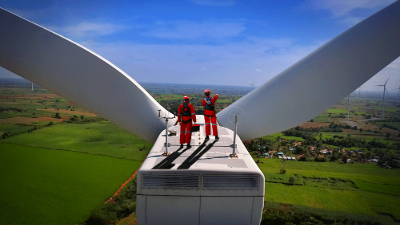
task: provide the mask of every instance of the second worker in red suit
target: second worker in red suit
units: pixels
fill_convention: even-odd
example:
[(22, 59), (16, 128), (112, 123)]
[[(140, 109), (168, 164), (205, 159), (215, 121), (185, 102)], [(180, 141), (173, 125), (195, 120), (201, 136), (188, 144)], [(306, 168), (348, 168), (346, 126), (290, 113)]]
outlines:
[(214, 133), (215, 139), (215, 140), (219, 140), (218, 133), (216, 120), (215, 103), (218, 98), (218, 94), (217, 93), (214, 97), (210, 97), (210, 92), (207, 88), (204, 93), (206, 98), (202, 100), (202, 104), (205, 109), (204, 113), (205, 123), (206, 136), (205, 140), (209, 140), (209, 135), (211, 135), (211, 132), (210, 125), (212, 125), (213, 135)]
[(191, 148), (190, 142), (191, 138), (192, 126), (192, 121), (196, 123), (196, 118), (195, 111), (193, 106), (189, 101), (189, 96), (185, 95), (184, 98), (184, 102), (179, 106), (178, 113), (178, 122), (180, 122), (180, 140), (181, 148), (182, 148), (184, 143), (187, 143), (187, 148)]

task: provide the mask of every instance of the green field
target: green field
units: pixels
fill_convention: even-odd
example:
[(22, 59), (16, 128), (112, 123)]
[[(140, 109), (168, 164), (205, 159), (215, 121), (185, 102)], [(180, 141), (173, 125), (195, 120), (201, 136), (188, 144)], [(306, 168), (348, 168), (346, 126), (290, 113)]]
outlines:
[(318, 117), (313, 118), (313, 122), (321, 122), (328, 123), (326, 122), (331, 122), (335, 121), (333, 119), (333, 115), (325, 114), (324, 113), (317, 116)]
[[(29, 88), (0, 89), (0, 118), (25, 117), (25, 118), (54, 117), (57, 112), (64, 118), (50, 126), (46, 126), (50, 121), (45, 121), (23, 124), (18, 121), (12, 124), (0, 123), (0, 134), (8, 132), (14, 135), (0, 140), (0, 170), (1, 177), (0, 224), (71, 224), (82, 223), (88, 219), (95, 209), (102, 205), (139, 167), (153, 145), (94, 115), (86, 116), (86, 110), (43, 89), (38, 90), (35, 98)], [(382, 169), (373, 164), (341, 164), (337, 162), (309, 162), (289, 161), (283, 164), (280, 159), (256, 159), (266, 179), (265, 192), (266, 206), (264, 216), (277, 216), (271, 212), (271, 207), (290, 207), (289, 213), (301, 213), (309, 219), (316, 215), (333, 221), (336, 217), (353, 218), (360, 224), (362, 220), (381, 221), (382, 213), (400, 219), (400, 173), (398, 169)], [(375, 138), (384, 143), (390, 144), (392, 151), (398, 141), (398, 131), (382, 127), (383, 123), (398, 128), (398, 122), (374, 122), (361, 124), (364, 131), (348, 130), (341, 132), (313, 132), (312, 137), (319, 141), (322, 133), (322, 141), (337, 135), (344, 137), (359, 137), (369, 141)], [(343, 104), (339, 104), (314, 118), (313, 122), (339, 122), (344, 120), (348, 110), (343, 108)], [(279, 133), (263, 137), (277, 151), (281, 145), (284, 151), (293, 146), (291, 140), (308, 142), (300, 137), (288, 136)], [(169, 105), (175, 112), (182, 99), (181, 89), (177, 88), (180, 94), (154, 94), (155, 99), (164, 106)], [(359, 104), (351, 107), (350, 119), (363, 119), (362, 114), (368, 114), (368, 110), (381, 108), (371, 101), (371, 107)], [(234, 96), (221, 95), (217, 103), (218, 110), (239, 99), (242, 95)], [(203, 94), (190, 94), (196, 110), (202, 110), (201, 102)], [(387, 115), (399, 114), (398, 108), (388, 107)], [(391, 139), (384, 137), (388, 129), (392, 134)], [(278, 136), (289, 141), (281, 143), (277, 141)], [(91, 119), (84, 122), (80, 115)], [(346, 148), (346, 150), (356, 150), (360, 147)], [(77, 121), (69, 120), (76, 114)], [(258, 156), (257, 152), (253, 150), (252, 155)], [(281, 174), (281, 168), (287, 172)], [(302, 145), (307, 149), (311, 146)]]
[(59, 123), (35, 131), (31, 133), (24, 133), (30, 126), (10, 124), (2, 124), (1, 128), (6, 128), (11, 131), (23, 133), (0, 141), (0, 166), (1, 180), (0, 190), (3, 194), (0, 198), (1, 224), (72, 224), (81, 223), (88, 219), (94, 210), (117, 191), (121, 184), (125, 182), (139, 167), (151, 148), (151, 144), (107, 121), (83, 124)]
[(400, 122), (376, 122), (376, 124), (382, 126), (384, 124), (397, 128), (399, 131), (400, 129)]
[[(183, 101), (183, 97), (182, 95), (170, 94), (165, 94), (161, 95), (156, 95), (154, 96), (155, 100), (159, 101), (158, 102), (167, 100), (170, 101)], [(191, 97), (192, 97), (192, 95), (188, 95)]]
[(68, 123), (58, 124), (30, 133), (23, 134), (0, 141), (1, 142), (11, 143), (21, 145), (46, 148), (53, 149), (57, 149), (82, 152), (91, 154), (108, 156), (133, 160), (142, 161), (148, 153), (151, 148), (152, 144), (138, 137), (131, 134), (119, 127), (107, 121), (101, 122), (83, 124), (76, 124)]
[(304, 141), (304, 139), (300, 137), (288, 136), (286, 136), (282, 133), (277, 133), (275, 134), (263, 137), (261, 138), (269, 140), (275, 140), (279, 137), (283, 138), (281, 139), (291, 140), (300, 141)]
[(342, 113), (343, 114), (347, 114), (347, 109), (329, 109), (325, 111), (328, 113), (333, 113), (338, 114)]
[(16, 134), (24, 133), (29, 132), (27, 131), (31, 129), (35, 126), (33, 125), (15, 124), (0, 124), (0, 132), (8, 132)]
[[(75, 224), (85, 222), (96, 209), (115, 193), (118, 189), (139, 167), (151, 148), (152, 144), (92, 114), (88, 114), (86, 110), (41, 88), (33, 95), (29, 88), (2, 88), (0, 92), (0, 119), (7, 119), (0, 122), (0, 135), (6, 133), (10, 134), (0, 139), (0, 190), (3, 194), (0, 198), (0, 224)], [(54, 117), (57, 112), (63, 117), (64, 122), (54, 121), (50, 122), (50, 117)], [(75, 116), (76, 120), (69, 120)], [(6, 118), (14, 118), (12, 121)]]
[[(385, 115), (386, 113), (386, 112), (397, 113), (399, 112), (399, 109), (395, 107), (393, 107), (387, 106), (385, 103)], [(371, 105), (370, 108), (376, 110), (382, 110), (382, 103), (380, 103), (380, 105), (376, 106), (378, 105)]]
[(1, 224), (74, 224), (83, 222), (89, 217), (92, 211), (113, 194), (124, 181), (129, 178), (139, 166), (140, 162), (130, 160), (65, 151), (59, 151), (0, 143), (0, 173), (1, 181), (0, 190), (1, 194), (0, 198)]
[[(34, 118), (41, 117), (53, 117), (56, 113), (57, 109), (58, 110), (68, 110), (63, 113), (59, 112), (60, 116), (71, 116), (71, 114), (75, 114), (76, 111), (83, 112), (89, 112), (83, 108), (76, 105), (69, 105), (67, 100), (53, 94), (43, 89), (35, 90), (36, 94), (34, 96), (29, 88), (10, 88), (8, 89), (0, 89), (0, 108), (7, 110), (0, 111), (0, 119), (10, 118), (15, 117), (30, 117)], [(46, 109), (54, 109), (55, 111), (46, 111)]]
[[(274, 159), (260, 159), (259, 166), (266, 178), (266, 191), (265, 200), (270, 203), (289, 204), (295, 206), (305, 207), (311, 212), (316, 209), (332, 212), (361, 214), (376, 217), (381, 213), (393, 215), (395, 218), (400, 219), (400, 174), (399, 170), (388, 170), (382, 169), (373, 164), (349, 164), (308, 162), (292, 161), (288, 161), (282, 166), (282, 160)], [(291, 176), (297, 177), (296, 185), (288, 185), (288, 181)], [(286, 174), (279, 174), (281, 167), (286, 170)]]

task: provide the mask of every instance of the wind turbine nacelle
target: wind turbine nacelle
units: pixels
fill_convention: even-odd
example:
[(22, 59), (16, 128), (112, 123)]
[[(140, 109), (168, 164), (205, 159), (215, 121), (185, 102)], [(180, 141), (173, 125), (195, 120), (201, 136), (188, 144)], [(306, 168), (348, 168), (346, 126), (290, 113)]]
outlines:
[[(140, 225), (168, 224), (174, 225), (181, 224), (204, 224), (257, 225), (261, 222), (265, 190), (265, 177), (243, 144), (238, 136), (236, 136), (237, 144), (236, 153), (238, 157), (231, 157), (234, 131), (218, 126), (218, 130), (220, 139), (216, 142), (212, 137), (208, 142), (204, 142), (204, 119), (200, 123), (200, 131), (192, 133), (191, 148), (180, 148), (179, 136), (168, 136), (168, 151), (172, 154), (163, 157), (165, 150), (165, 130), (160, 134), (149, 154), (137, 174), (137, 218)], [(168, 129), (175, 129), (179, 131), (180, 127), (176, 126)], [(204, 116), (198, 116), (197, 122)]]

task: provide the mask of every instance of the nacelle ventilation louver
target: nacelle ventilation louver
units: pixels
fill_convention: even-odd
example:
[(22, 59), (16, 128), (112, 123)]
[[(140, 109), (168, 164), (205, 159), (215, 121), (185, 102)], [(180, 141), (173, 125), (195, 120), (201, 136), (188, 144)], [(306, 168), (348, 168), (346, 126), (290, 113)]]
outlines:
[(199, 175), (191, 174), (143, 174), (142, 179), (143, 177), (142, 187), (145, 188), (182, 188), (197, 189), (199, 186)]
[(258, 175), (248, 174), (231, 174), (227, 175), (223, 174), (218, 174), (220, 175), (203, 175), (203, 188), (206, 189), (258, 189), (259, 183), (259, 177)]
[[(153, 188), (176, 189), (198, 189), (201, 187), (204, 189), (259, 189), (259, 175), (251, 174), (205, 174), (201, 175), (195, 174), (142, 174), (142, 188)], [(202, 185), (200, 187), (200, 177), (202, 181)]]

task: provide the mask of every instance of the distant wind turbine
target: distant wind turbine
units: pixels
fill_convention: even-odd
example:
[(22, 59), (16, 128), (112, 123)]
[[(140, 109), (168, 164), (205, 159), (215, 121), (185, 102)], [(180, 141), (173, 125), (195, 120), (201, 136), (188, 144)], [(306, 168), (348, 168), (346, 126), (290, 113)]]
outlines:
[(385, 95), (386, 93), (389, 94), (386, 88), (386, 85), (389, 79), (390, 79), (390, 75), (389, 77), (385, 83), (384, 85), (375, 85), (378, 86), (383, 86), (384, 88), (383, 92), (383, 96), (382, 111), (382, 119), (384, 119), (384, 109)]
[(347, 121), (349, 121), (349, 114), (350, 100), (349, 99), (350, 95), (348, 95), (348, 105), (347, 103), (348, 107), (348, 108), (347, 112), (348, 110), (347, 115)]
[(33, 97), (35, 97), (34, 87), (34, 83), (32, 81), (31, 83), (31, 90), (33, 94)]
[(347, 117), (347, 121), (349, 121), (349, 115), (350, 101), (350, 95), (353, 94), (355, 97), (355, 93), (353, 92), (350, 94), (348, 96), (348, 105), (347, 103), (348, 107)]
[(359, 104), (361, 104), (361, 88), (364, 86), (360, 86), (358, 90), (359, 94), (358, 92), (359, 96), (358, 94), (359, 100)]
[(248, 85), (252, 86), (252, 90), (254, 90), (254, 85), (255, 81), (253, 79), (253, 82)]

